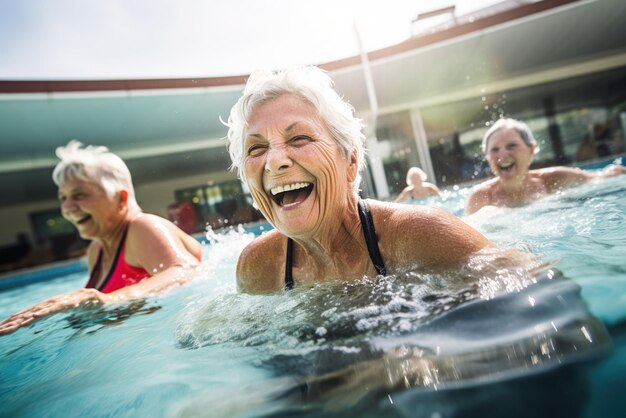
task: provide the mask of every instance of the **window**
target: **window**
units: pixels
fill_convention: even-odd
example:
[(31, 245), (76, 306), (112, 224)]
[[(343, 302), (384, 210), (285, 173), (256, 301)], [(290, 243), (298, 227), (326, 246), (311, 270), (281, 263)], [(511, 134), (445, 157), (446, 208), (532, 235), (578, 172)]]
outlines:
[(256, 221), (262, 218), (261, 214), (252, 206), (252, 199), (243, 192), (242, 184), (238, 181), (231, 181), (222, 183), (212, 183), (207, 185), (177, 190), (175, 193), (175, 197), (178, 202), (191, 202), (194, 206), (198, 220), (199, 229), (203, 230), (206, 226), (210, 226), (214, 229), (242, 223), (246, 223)]

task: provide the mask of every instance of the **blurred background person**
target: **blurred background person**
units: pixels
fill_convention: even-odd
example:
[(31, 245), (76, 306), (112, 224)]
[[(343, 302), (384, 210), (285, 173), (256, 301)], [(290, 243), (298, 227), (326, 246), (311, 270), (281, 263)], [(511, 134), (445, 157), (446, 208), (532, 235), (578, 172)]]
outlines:
[(523, 122), (509, 118), (496, 121), (489, 130), (485, 133), (482, 144), (483, 151), (495, 178), (491, 179), (479, 184), (472, 189), (466, 201), (465, 214), (471, 214), (486, 206), (511, 207), (526, 205), (543, 196), (596, 179), (614, 176), (626, 173), (626, 167), (619, 165), (609, 165), (604, 170), (596, 172), (585, 171), (578, 168), (559, 166), (530, 170), (534, 155), (540, 150), (531, 129)]
[(427, 182), (427, 175), (424, 171), (417, 167), (411, 167), (407, 172), (406, 181), (407, 185), (394, 201), (400, 203), (409, 202), (435, 196), (439, 197), (441, 196), (441, 192), (437, 186), (431, 183)]
[(87, 250), (89, 278), (85, 288), (50, 298), (7, 319), (0, 324), (0, 334), (9, 333), (41, 317), (67, 309), (90, 305), (117, 303), (157, 294), (189, 280), (201, 258), (201, 244), (171, 222), (158, 216), (143, 213), (136, 201), (130, 173), (124, 161), (105, 147), (89, 146), (83, 148), (79, 141), (70, 141), (67, 146), (57, 148), (56, 153), (60, 161), (54, 169), (52, 177), (57, 186), (62, 215), (75, 226), (82, 238), (91, 241)]

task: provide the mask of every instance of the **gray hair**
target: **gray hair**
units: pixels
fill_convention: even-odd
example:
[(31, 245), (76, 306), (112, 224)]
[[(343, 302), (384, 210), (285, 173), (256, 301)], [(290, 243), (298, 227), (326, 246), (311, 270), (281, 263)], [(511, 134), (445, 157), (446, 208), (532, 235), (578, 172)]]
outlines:
[(413, 184), (411, 181), (413, 174), (418, 174), (422, 181), (424, 182), (426, 181), (428, 177), (427, 175), (421, 168), (417, 167), (412, 167), (408, 169), (406, 177), (406, 182), (409, 187)]
[(535, 146), (534, 153), (535, 154), (539, 152), (539, 147), (535, 138), (531, 130), (526, 123), (512, 118), (502, 118), (493, 123), (492, 125), (485, 134), (482, 141), (482, 150), (484, 154), (487, 149), (489, 137), (496, 132), (505, 129), (513, 129), (518, 132), (524, 143), (530, 147)]
[(95, 183), (100, 185), (111, 199), (121, 189), (127, 190), (129, 195), (128, 200), (129, 206), (138, 208), (130, 171), (122, 159), (109, 151), (107, 147), (101, 146), (87, 146), (82, 148), (83, 144), (76, 140), (71, 140), (66, 146), (56, 148), (56, 155), (61, 160), (55, 167), (52, 174), (52, 179), (57, 186), (61, 186), (65, 181), (76, 179)]
[(260, 70), (251, 74), (245, 87), (243, 94), (232, 108), (226, 124), (229, 128), (227, 137), (229, 142), (228, 149), (232, 162), (231, 169), (236, 169), (240, 178), (245, 181), (243, 166), (245, 157), (243, 147), (250, 116), (257, 106), (287, 94), (295, 95), (314, 107), (329, 130), (344, 156), (348, 158), (352, 153), (356, 152), (358, 163), (358, 173), (353, 187), (358, 190), (364, 163), (365, 149), (364, 145), (365, 139), (362, 120), (354, 116), (354, 108), (347, 102), (343, 100), (333, 88), (333, 81), (324, 70), (313, 66), (307, 66), (275, 71)]

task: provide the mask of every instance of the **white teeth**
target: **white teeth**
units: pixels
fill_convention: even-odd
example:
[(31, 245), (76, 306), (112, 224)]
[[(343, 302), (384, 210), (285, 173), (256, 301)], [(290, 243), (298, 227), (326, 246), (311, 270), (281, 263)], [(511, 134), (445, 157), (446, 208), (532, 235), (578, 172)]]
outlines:
[(276, 195), (280, 193), (286, 192), (288, 191), (300, 189), (308, 187), (310, 183), (298, 182), (299, 183), (287, 184), (288, 185), (274, 187), (270, 189), (271, 194), (275, 196)]

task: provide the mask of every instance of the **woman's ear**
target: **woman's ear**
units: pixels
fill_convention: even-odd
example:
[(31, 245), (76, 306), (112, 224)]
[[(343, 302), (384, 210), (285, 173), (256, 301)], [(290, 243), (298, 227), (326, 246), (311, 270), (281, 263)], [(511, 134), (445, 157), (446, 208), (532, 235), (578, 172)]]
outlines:
[(128, 190), (124, 189), (122, 189), (117, 193), (119, 193), (119, 197), (120, 205), (124, 206), (122, 207), (127, 207), (128, 205), (129, 194)]
[(358, 173), (358, 160), (356, 151), (353, 151), (349, 157), (348, 162), (348, 179), (351, 183), (355, 181)]

